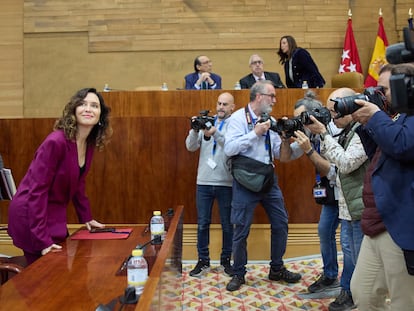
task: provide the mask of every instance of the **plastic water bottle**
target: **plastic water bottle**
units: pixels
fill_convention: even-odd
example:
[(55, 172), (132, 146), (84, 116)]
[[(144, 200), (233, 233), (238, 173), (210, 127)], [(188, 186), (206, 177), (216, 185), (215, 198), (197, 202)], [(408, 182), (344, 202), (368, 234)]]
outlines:
[(307, 81), (305, 79), (302, 84), (302, 89), (308, 89), (309, 88), (308, 85)]
[(104, 86), (103, 91), (105, 92), (109, 92), (110, 90), (109, 85), (106, 83)]
[(168, 87), (166, 82), (164, 82), (161, 87), (161, 90), (166, 91), (168, 91)]
[(241, 86), (239, 81), (238, 80), (235, 84), (234, 89), (237, 90), (241, 90)]
[(162, 216), (160, 211), (154, 211), (150, 223), (151, 240), (155, 240), (156, 236), (160, 236), (161, 237), (160, 242), (157, 242), (153, 241), (152, 244), (160, 244), (162, 240), (164, 237), (165, 231), (165, 227), (164, 220)]
[(146, 281), (148, 277), (148, 265), (146, 260), (143, 256), (143, 249), (134, 249), (132, 252), (132, 257), (129, 259), (127, 267), (127, 278), (128, 286), (135, 287), (135, 291), (137, 296), (142, 294)]

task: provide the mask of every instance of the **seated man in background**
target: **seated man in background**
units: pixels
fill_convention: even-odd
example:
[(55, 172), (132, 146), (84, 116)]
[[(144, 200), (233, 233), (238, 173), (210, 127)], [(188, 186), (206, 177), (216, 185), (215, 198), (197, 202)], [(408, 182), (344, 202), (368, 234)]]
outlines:
[(195, 58), (194, 63), (194, 72), (186, 75), (185, 78), (185, 89), (194, 89), (198, 90), (203, 89), (221, 89), (221, 78), (219, 75), (212, 73), (212, 61), (208, 57), (204, 55), (200, 55)]
[(283, 88), (285, 87), (280, 78), (279, 74), (274, 72), (270, 72), (264, 71), (264, 62), (262, 58), (257, 54), (253, 54), (249, 60), (249, 66), (252, 72), (241, 79), (240, 80), (240, 84), (242, 89), (250, 89), (253, 84), (260, 80), (268, 80), (272, 82), (275, 88)]

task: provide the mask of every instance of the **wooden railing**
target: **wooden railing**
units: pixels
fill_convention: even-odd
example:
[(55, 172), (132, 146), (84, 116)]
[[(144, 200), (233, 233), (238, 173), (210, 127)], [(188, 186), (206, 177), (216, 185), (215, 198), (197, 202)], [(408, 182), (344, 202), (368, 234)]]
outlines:
[[(105, 101), (112, 109), (111, 118), (114, 134), (110, 143), (105, 151), (95, 153), (91, 170), (87, 178), (87, 192), (92, 206), (94, 218), (105, 223), (146, 223), (155, 208), (164, 212), (172, 206), (185, 205), (184, 223), (196, 223), (195, 193), (198, 158), (198, 152), (192, 153), (185, 149), (185, 140), (190, 127), (190, 117), (198, 114), (200, 110), (207, 109), (215, 111), (217, 97), (224, 90), (212, 91), (177, 91), (103, 92)], [(37, 119), (0, 119), (0, 152), (7, 167), (11, 166), (17, 185), (25, 174), (37, 148), (52, 128), (55, 119), (45, 118)], [(302, 158), (287, 164), (275, 163), (289, 216), (290, 223), (313, 223), (319, 220), (320, 207), (314, 203), (311, 190), (314, 183), (315, 174), (314, 169), (307, 158)], [(277, 101), (272, 113), (276, 117), (292, 116), (294, 103), (305, 95), (302, 89), (281, 89), (276, 91)], [(228, 90), (234, 95), (237, 108), (243, 107), (249, 100), (249, 90), (236, 91)], [(254, 223), (267, 223), (267, 217), (262, 209), (256, 209)], [(0, 223), (7, 223), (7, 202), (0, 202)], [(332, 89), (317, 89), (316, 91), (323, 103)], [(68, 211), (68, 223), (78, 223), (77, 218), (71, 207)], [(219, 223), (218, 213), (215, 208), (213, 216), (213, 223)]]

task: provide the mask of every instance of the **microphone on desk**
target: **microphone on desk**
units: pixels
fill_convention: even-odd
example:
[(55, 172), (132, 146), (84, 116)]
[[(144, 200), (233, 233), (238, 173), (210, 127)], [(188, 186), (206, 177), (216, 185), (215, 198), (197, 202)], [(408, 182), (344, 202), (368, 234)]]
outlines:
[(147, 242), (141, 245), (142, 244), (138, 244), (136, 247), (136, 249), (142, 249), (149, 244), (153, 244), (157, 245), (162, 244), (162, 242), (161, 235), (155, 235), (155, 237)]
[(125, 290), (124, 295), (119, 298), (120, 302), (123, 304), (133, 304), (137, 303), (140, 297), (140, 295), (137, 295), (136, 292), (135, 287), (132, 286), (128, 286)]
[[(162, 244), (161, 236), (157, 235), (151, 240), (141, 245), (142, 244), (139, 244), (134, 248), (138, 249), (142, 249), (146, 246), (151, 243), (158, 244)], [(120, 275), (126, 271), (128, 263), (132, 255), (131, 255), (126, 258), (125, 259), (118, 270), (116, 274), (119, 275)]]
[(112, 311), (116, 305), (118, 301), (118, 297), (112, 300), (108, 303), (106, 304), (102, 304), (102, 303), (98, 305), (98, 307), (94, 310), (97, 311)]
[(135, 287), (131, 286), (128, 286), (125, 290), (124, 295), (122, 296), (117, 297), (107, 304), (99, 304), (95, 311), (113, 311), (115, 306), (116, 306), (118, 300), (122, 305), (120, 309), (118, 310), (121, 310), (124, 305), (127, 304), (135, 304), (139, 301), (140, 295), (136, 295)]

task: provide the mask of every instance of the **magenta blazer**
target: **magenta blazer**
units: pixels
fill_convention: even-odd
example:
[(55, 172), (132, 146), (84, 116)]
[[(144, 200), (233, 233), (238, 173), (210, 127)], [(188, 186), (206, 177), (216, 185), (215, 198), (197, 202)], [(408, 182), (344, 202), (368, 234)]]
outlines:
[(92, 220), (90, 204), (85, 192), (85, 178), (90, 168), (94, 150), (94, 146), (88, 146), (86, 156), (85, 172), (80, 177), (80, 168), (78, 162), (76, 142), (67, 139), (62, 130), (56, 130), (49, 134), (37, 150), (26, 174), (20, 183), (16, 193), (9, 205), (8, 233), (12, 237), (14, 245), (28, 252), (37, 253), (53, 244), (63, 242), (67, 236), (67, 205), (72, 201), (81, 224)]

